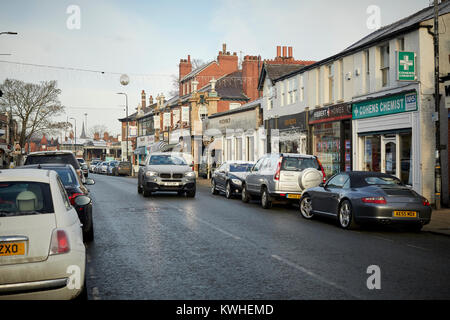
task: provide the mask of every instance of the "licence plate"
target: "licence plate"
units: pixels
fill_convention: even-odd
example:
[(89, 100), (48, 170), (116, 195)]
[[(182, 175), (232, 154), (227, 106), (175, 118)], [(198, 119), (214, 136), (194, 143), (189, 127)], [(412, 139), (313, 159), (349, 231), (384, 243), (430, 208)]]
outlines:
[(413, 218), (417, 217), (417, 212), (415, 211), (394, 211), (393, 214), (394, 217), (415, 217)]
[(8, 256), (21, 255), (25, 255), (25, 243), (23, 242), (3, 242), (5, 243), (0, 243), (0, 256)]
[(180, 184), (177, 182), (165, 182), (164, 185), (167, 186), (177, 186)]
[(300, 199), (301, 197), (301, 195), (297, 194), (289, 194), (288, 193), (287, 198), (292, 199)]

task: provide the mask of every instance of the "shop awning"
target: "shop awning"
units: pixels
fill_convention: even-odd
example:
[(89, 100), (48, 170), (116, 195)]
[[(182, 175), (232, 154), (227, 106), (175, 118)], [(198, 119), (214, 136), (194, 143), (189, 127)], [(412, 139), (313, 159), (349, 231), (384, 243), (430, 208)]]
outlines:
[(137, 155), (145, 155), (146, 153), (145, 146), (141, 146), (143, 147), (136, 148), (134, 151), (134, 154)]

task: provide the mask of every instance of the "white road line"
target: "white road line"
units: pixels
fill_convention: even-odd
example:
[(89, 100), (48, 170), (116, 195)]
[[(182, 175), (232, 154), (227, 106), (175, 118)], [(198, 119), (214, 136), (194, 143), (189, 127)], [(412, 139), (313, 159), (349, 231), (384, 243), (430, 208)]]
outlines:
[(406, 246), (414, 248), (423, 250), (428, 251), (430, 250), (422, 247), (421, 247), (409, 244), (406, 244)]
[(335, 283), (324, 278), (307, 269), (296, 264), (292, 262), (280, 257), (277, 255), (271, 255), (271, 257), (292, 267), (304, 273), (317, 280), (344, 292), (349, 295), (357, 299), (361, 299), (361, 298), (349, 292), (344, 288)]

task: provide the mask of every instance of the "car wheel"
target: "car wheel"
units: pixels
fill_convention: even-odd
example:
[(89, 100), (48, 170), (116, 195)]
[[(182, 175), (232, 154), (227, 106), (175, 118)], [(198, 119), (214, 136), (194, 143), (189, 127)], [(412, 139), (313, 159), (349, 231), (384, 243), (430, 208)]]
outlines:
[(92, 242), (94, 239), (94, 230), (93, 223), (91, 220), (91, 228), (88, 230), (86, 232), (83, 236), (85, 241), (88, 242)]
[(195, 187), (193, 190), (189, 191), (186, 192), (187, 197), (193, 198), (194, 196), (195, 198), (196, 191)]
[(140, 185), (138, 181), (137, 190), (138, 194), (141, 194), (143, 191), (142, 187)]
[(407, 225), (406, 227), (408, 231), (413, 232), (420, 232), (422, 229), (423, 225), (421, 224), (413, 224), (411, 225)]
[(211, 180), (211, 192), (213, 195), (217, 195), (219, 193), (216, 188), (216, 185), (214, 180)]
[(244, 203), (248, 203), (250, 200), (251, 199), (245, 184), (244, 184), (242, 188), (241, 197), (241, 198)]
[(151, 191), (147, 190), (144, 186), (143, 191), (143, 196), (146, 197), (150, 197), (151, 195)]
[(229, 181), (228, 181), (226, 185), (225, 195), (227, 199), (231, 199), (233, 194), (232, 195), (231, 185)]
[(340, 226), (344, 229), (353, 229), (357, 226), (354, 219), (354, 216), (352, 208), (350, 201), (346, 200), (342, 201), (339, 207), (338, 219), (339, 221)]
[(307, 219), (311, 219), (315, 216), (314, 215), (312, 212), (312, 207), (311, 198), (309, 195), (305, 195), (305, 196), (301, 198), (300, 203), (300, 212), (303, 218)]
[(268, 193), (267, 188), (264, 187), (262, 190), (261, 195), (261, 204), (264, 209), (268, 209), (272, 207), (272, 203), (270, 195)]

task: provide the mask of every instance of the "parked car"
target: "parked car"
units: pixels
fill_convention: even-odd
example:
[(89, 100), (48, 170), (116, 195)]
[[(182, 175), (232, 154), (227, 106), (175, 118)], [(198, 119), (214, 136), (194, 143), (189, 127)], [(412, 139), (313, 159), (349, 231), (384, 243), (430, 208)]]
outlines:
[(111, 160), (113, 161), (109, 161), (107, 167), (107, 175), (113, 175), (113, 169), (118, 165), (119, 161), (115, 160)]
[(107, 172), (108, 166), (108, 162), (110, 161), (105, 161), (101, 163), (98, 169), (98, 173), (102, 174), (106, 174)]
[(101, 162), (101, 160), (92, 160), (90, 163), (89, 168), (89, 172), (94, 173), (94, 169), (97, 164)]
[(334, 217), (343, 229), (353, 229), (359, 224), (375, 222), (386, 224), (404, 224), (413, 231), (420, 231), (422, 227), (430, 222), (432, 211), (430, 204), (427, 199), (402, 183), (398, 178), (391, 175), (377, 172), (356, 171), (338, 173), (319, 186), (305, 190), (300, 201), (300, 214), (307, 219), (311, 219), (316, 215), (322, 215)]
[(81, 163), (81, 169), (84, 176), (86, 178), (88, 177), (89, 171), (87, 163), (83, 163), (82, 165)]
[(221, 165), (213, 174), (211, 180), (211, 190), (212, 194), (217, 194), (221, 191), (225, 193), (226, 198), (230, 199), (232, 197), (236, 194), (240, 194), (242, 190), (242, 184), (250, 170), (253, 166), (255, 162), (241, 161), (228, 161)]
[[(70, 203), (67, 194), (57, 173), (53, 171), (31, 169), (15, 170), (17, 169), (3, 170), (0, 175), (0, 235), (0, 299), (62, 299), (87, 298), (85, 280), (86, 253), (82, 233), (81, 224), (75, 209)], [(83, 194), (74, 199), (75, 203), (81, 204), (91, 200)], [(73, 286), (70, 280), (72, 275), (78, 276), (80, 286)]]
[(196, 189), (196, 175), (191, 166), (186, 161), (182, 154), (178, 153), (168, 153), (160, 152), (160, 153), (151, 153), (140, 166), (138, 174), (138, 186), (137, 184), (138, 193), (143, 193), (144, 197), (150, 196), (152, 192), (163, 191), (173, 191), (178, 192), (179, 195), (186, 193), (188, 197), (195, 197)]
[(80, 165), (74, 154), (70, 151), (40, 151), (38, 152), (34, 152), (29, 154), (26, 158), (24, 165), (42, 164), (49, 163), (58, 163), (71, 164), (77, 172), (80, 178), (83, 176)]
[(254, 197), (261, 197), (262, 208), (271, 208), (273, 201), (292, 202), (298, 202), (304, 189), (317, 186), (323, 181), (325, 175), (322, 167), (316, 156), (286, 153), (276, 154), (276, 153), (266, 155), (259, 159), (247, 175), (243, 184), (241, 195), (244, 202), (248, 202)]
[(121, 175), (132, 175), (132, 166), (131, 162), (127, 161), (120, 161), (117, 166), (114, 167), (112, 171), (112, 175), (118, 176)]
[(103, 165), (103, 162), (101, 161), (97, 163), (93, 169), (93, 172), (98, 174), (98, 172), (99, 174), (101, 170), (101, 166)]
[(87, 162), (82, 158), (76, 158), (80, 165), (84, 164), (85, 163)]
[(68, 195), (69, 201), (75, 208), (82, 225), (83, 233), (83, 237), (86, 242), (91, 242), (94, 238), (94, 233), (92, 213), (92, 201), (88, 202), (80, 206), (75, 203), (75, 198), (80, 195), (89, 196), (89, 191), (84, 184), (89, 185), (95, 184), (94, 179), (85, 179), (84, 183), (80, 180), (72, 166), (68, 164), (40, 164), (38, 165), (32, 165), (17, 167), (17, 169), (32, 169), (53, 170), (57, 172)]

